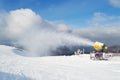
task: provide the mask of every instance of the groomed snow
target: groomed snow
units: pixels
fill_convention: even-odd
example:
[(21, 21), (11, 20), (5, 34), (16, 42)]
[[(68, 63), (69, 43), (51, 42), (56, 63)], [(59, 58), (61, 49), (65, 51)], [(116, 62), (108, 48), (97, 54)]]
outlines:
[(111, 59), (107, 61), (93, 61), (89, 59), (89, 55), (73, 56), (65, 56), (41, 57), (26, 57), (18, 55), (14, 52), (16, 52), (14, 47), (4, 46), (5, 45), (0, 45), (0, 80), (120, 80), (120, 61), (119, 57)]

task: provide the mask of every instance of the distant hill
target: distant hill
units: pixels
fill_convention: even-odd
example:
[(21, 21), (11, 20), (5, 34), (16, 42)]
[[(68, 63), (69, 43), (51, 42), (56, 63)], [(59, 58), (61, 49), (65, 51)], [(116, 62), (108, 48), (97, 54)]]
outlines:
[(77, 49), (83, 50), (84, 48), (84, 53), (88, 54), (94, 50), (93, 47), (87, 46), (61, 46), (56, 49), (57, 50), (51, 51), (55, 54), (53, 55), (73, 55), (75, 51), (79, 50)]
[(109, 47), (109, 52), (118, 53), (120, 53), (120, 45), (116, 45)]
[[(83, 50), (84, 48), (84, 52), (85, 54), (89, 54), (89, 53), (94, 51), (94, 48), (91, 46), (92, 47), (88, 46), (60, 46), (62, 47), (58, 47), (56, 50), (52, 51), (54, 54), (55, 55), (73, 55), (75, 51), (79, 50), (77, 49)], [(120, 45), (115, 45), (110, 47), (109, 46), (109, 51), (108, 52), (116, 53), (120, 53)]]

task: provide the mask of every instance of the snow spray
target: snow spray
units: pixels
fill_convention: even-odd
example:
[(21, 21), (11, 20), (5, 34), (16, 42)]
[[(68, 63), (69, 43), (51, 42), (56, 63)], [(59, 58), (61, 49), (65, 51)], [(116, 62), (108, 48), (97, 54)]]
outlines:
[(39, 31), (41, 32), (36, 32), (30, 33), (30, 34), (25, 36), (25, 34), (23, 37), (18, 40), (18, 44), (22, 46), (27, 50), (30, 52), (25, 55), (30, 56), (49, 56), (54, 54), (50, 52), (53, 50), (54, 50), (60, 46), (69, 46), (73, 45), (88, 46), (93, 46), (94, 42), (91, 41), (87, 39), (79, 37), (77, 37), (74, 35), (62, 32), (45, 31), (44, 31)]
[(64, 25), (60, 26), (60, 24), (51, 23), (50, 21), (47, 21), (41, 18), (41, 16), (37, 14), (33, 11), (30, 9), (17, 9), (19, 10), (14, 10), (9, 12), (7, 15), (3, 15), (3, 18), (0, 18), (3, 27), (0, 29), (4, 30), (2, 34), (3, 34), (2, 36), (9, 41), (10, 41), (10, 43), (21, 47), (28, 51), (25, 55), (32, 56), (41, 56), (52, 55), (51, 51), (56, 49), (57, 47), (66, 45), (70, 46), (76, 44), (74, 45), (88, 46), (92, 46), (93, 44), (93, 42), (87, 39), (86, 39), (79, 37), (74, 36), (73, 34), (67, 33), (67, 31), (62, 32), (60, 31), (60, 27), (64, 30), (66, 30), (66, 26), (64, 29)]

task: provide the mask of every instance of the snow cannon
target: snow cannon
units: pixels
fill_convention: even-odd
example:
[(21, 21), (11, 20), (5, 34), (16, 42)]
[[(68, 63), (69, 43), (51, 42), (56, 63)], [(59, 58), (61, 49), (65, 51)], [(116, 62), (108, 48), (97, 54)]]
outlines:
[(108, 53), (108, 45), (107, 47), (104, 43), (98, 42), (96, 41), (93, 46), (95, 50), (95, 52), (94, 50), (91, 54), (90, 52), (90, 59), (95, 60), (109, 60), (107, 59), (112, 58), (112, 54), (110, 53)]
[(96, 41), (93, 46), (95, 50), (100, 52), (104, 52), (108, 51), (108, 45), (107, 47), (104, 43), (98, 42)]

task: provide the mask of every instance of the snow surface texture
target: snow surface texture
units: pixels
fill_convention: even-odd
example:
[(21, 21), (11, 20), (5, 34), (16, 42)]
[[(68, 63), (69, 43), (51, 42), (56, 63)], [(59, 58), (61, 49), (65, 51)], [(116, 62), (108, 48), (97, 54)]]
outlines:
[(112, 59), (108, 61), (93, 61), (89, 59), (89, 55), (73, 56), (66, 56), (46, 57), (26, 57), (18, 55), (15, 53), (16, 48), (2, 45), (0, 45), (0, 80), (120, 80), (120, 59), (115, 57)]

